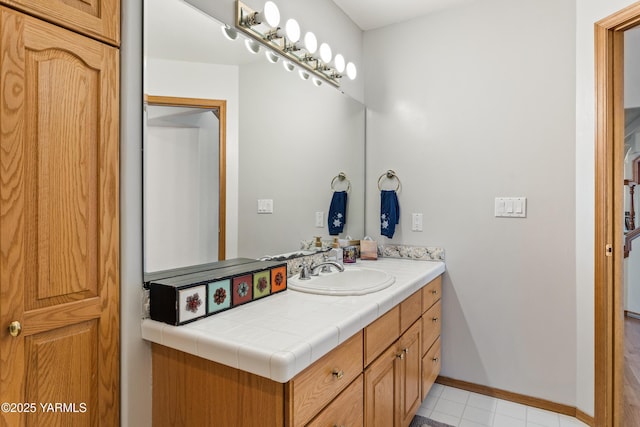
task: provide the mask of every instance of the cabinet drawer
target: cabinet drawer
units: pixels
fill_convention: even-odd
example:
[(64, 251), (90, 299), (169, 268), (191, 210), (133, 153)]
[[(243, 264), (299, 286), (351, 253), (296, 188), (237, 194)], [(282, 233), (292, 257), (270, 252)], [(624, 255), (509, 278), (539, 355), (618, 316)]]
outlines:
[(363, 369), (363, 342), (362, 333), (359, 333), (323, 357), (292, 379), (289, 384), (288, 396), (293, 412), (294, 421), (293, 425), (298, 426), (303, 425), (307, 422), (356, 378), (360, 375)]
[(390, 345), (400, 336), (400, 306), (395, 306), (394, 308), (375, 321), (364, 329), (365, 366), (368, 365)]
[(422, 289), (422, 310), (425, 311), (429, 309), (433, 304), (441, 298), (442, 288), (442, 276), (439, 276), (433, 280), (426, 285)]
[(440, 370), (441, 353), (440, 338), (438, 338), (431, 347), (422, 359), (422, 400), (425, 399), (432, 386), (439, 374)]
[(440, 336), (441, 330), (441, 302), (438, 301), (422, 316), (422, 354), (426, 353), (427, 351), (432, 345), (437, 337)]
[(404, 300), (400, 305), (400, 334), (406, 330), (419, 318), (422, 313), (422, 294), (421, 289), (409, 297)]
[(364, 404), (363, 373), (315, 418), (307, 427), (333, 427), (338, 426), (359, 427), (363, 427), (364, 419)]

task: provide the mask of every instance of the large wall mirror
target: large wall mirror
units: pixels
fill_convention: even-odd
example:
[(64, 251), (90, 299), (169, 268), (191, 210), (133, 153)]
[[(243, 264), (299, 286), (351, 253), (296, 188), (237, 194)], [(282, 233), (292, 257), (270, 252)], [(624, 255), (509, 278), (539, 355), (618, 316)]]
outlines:
[[(280, 61), (274, 64), (268, 61), (263, 50), (257, 54), (248, 53), (242, 34), (233, 42), (223, 36), (222, 23), (180, 0), (145, 0), (145, 60), (144, 91), (149, 96), (214, 99), (226, 101), (226, 242), (226, 257), (258, 257), (297, 251), (301, 241), (318, 236), (328, 239), (327, 216), (332, 194), (332, 182), (337, 175), (344, 172), (350, 185), (346, 227), (340, 237), (362, 238), (364, 232), (365, 128), (365, 109), (363, 105), (328, 84), (317, 87), (310, 81), (301, 79), (296, 70), (287, 73)], [(159, 182), (151, 182), (145, 173), (144, 194), (145, 273), (201, 263), (203, 259), (171, 256), (195, 236), (209, 240), (198, 244), (206, 246), (216, 239), (210, 232), (219, 217), (212, 214), (206, 226), (197, 225), (193, 219), (182, 225), (184, 230), (169, 230), (157, 226), (156, 209), (147, 203), (150, 198), (172, 207), (173, 211), (197, 209), (189, 201), (185, 207), (185, 193), (197, 193), (193, 199), (217, 197), (218, 182), (216, 176), (184, 175), (174, 184), (185, 191), (169, 194)], [(147, 122), (144, 149), (145, 169), (178, 168), (177, 164), (155, 163), (157, 158), (185, 161), (186, 151), (181, 156), (157, 152), (161, 147), (150, 147), (149, 126)], [(258, 200), (272, 200), (272, 213), (258, 213)], [(200, 225), (207, 221), (207, 214), (197, 220)], [(317, 225), (318, 212), (323, 218), (321, 225)], [(160, 260), (157, 254), (169, 250)], [(342, 180), (333, 189), (341, 190)], [(153, 157), (147, 155), (154, 149)]]

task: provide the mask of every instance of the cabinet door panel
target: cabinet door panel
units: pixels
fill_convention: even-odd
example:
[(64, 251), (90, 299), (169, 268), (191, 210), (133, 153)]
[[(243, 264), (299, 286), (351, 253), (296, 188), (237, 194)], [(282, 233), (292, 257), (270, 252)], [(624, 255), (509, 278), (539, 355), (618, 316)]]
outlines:
[[(55, 395), (72, 401), (61, 403), (86, 404), (86, 412), (79, 418), (73, 413), (58, 413), (56, 420), (35, 418), (45, 414), (0, 414), (0, 425), (4, 419), (8, 425), (88, 425), (117, 425), (119, 418), (119, 329), (118, 122), (118, 49), (0, 6), (0, 72), (3, 77), (0, 107), (0, 329), (0, 394), (5, 401), (48, 403)], [(9, 336), (7, 325), (15, 321), (22, 323), (22, 333), (16, 337)]]
[(118, 46), (120, 42), (120, 0), (49, 0), (45, 1), (39, 0), (0, 0), (0, 4), (6, 4), (43, 19), (89, 36), (109, 43)]
[(421, 403), (421, 363), (422, 359), (421, 346), (421, 322), (415, 322), (399, 340), (398, 346), (404, 357), (401, 361), (398, 387), (400, 388), (400, 401), (399, 410), (400, 426), (405, 427), (409, 425)]
[(395, 347), (391, 347), (386, 351), (365, 370), (365, 427), (392, 427), (397, 425), (395, 408), (399, 400), (398, 389), (395, 385), (397, 372), (400, 360)]

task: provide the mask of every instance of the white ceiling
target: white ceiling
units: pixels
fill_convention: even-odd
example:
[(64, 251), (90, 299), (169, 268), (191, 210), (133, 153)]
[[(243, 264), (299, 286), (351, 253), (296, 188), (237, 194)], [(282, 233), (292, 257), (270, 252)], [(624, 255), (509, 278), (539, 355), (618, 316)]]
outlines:
[(472, 2), (478, 0), (368, 0), (332, 0), (364, 31), (378, 28), (392, 24), (401, 22), (439, 10), (455, 6), (459, 4)]

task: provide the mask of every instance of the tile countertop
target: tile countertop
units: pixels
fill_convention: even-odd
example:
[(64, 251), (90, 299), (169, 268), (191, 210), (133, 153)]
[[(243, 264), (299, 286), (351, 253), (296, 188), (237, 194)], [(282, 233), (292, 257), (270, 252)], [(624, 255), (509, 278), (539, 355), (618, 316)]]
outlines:
[(333, 296), (317, 295), (288, 290), (251, 303), (180, 326), (174, 326), (148, 319), (142, 320), (142, 337), (147, 340), (229, 366), (265, 377), (284, 384), (314, 362), (358, 332), (445, 271), (445, 263), (438, 261), (417, 261), (385, 258), (375, 261), (358, 261), (356, 266), (382, 269), (396, 277), (395, 283), (384, 290), (361, 296)]

